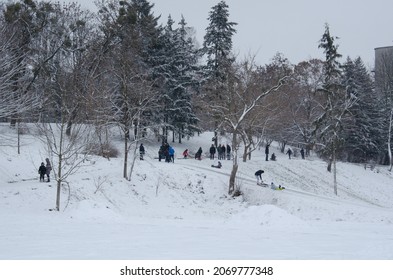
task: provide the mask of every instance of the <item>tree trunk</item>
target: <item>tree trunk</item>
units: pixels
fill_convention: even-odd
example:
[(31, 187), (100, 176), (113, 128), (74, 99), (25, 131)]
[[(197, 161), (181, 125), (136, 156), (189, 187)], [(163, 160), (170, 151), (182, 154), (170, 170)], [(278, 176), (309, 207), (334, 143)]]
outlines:
[(129, 181), (131, 181), (134, 168), (136, 159), (137, 158), (138, 148), (138, 143), (140, 142), (136, 141), (135, 143), (135, 147), (133, 151), (132, 159), (129, 173), (128, 180)]
[(229, 182), (229, 189), (228, 193), (229, 195), (233, 195), (235, 191), (235, 184), (236, 176), (238, 169), (238, 165), (234, 163), (232, 169)]
[(392, 133), (393, 119), (393, 107), (391, 110), (389, 125), (388, 136), (388, 152), (390, 167), (390, 171), (392, 171), (393, 165), (392, 153), (391, 144)]
[(69, 119), (67, 123), (66, 134), (68, 136), (72, 135), (71, 134), (72, 124), (72, 119)]
[(232, 143), (232, 147), (233, 159), (232, 158), (233, 164), (232, 169), (229, 181), (229, 188), (228, 192), (230, 196), (231, 195), (234, 193), (235, 189), (235, 182), (236, 176), (238, 169), (238, 164), (237, 160), (238, 156), (237, 139), (237, 134), (235, 130), (233, 133)]
[(20, 122), (18, 119), (17, 126), (18, 124), (17, 129), (17, 147), (18, 145), (17, 149), (19, 156), (20, 154), (20, 137), (21, 133)]
[(63, 162), (62, 158), (63, 154), (63, 136), (64, 136), (63, 131), (63, 125), (61, 125), (60, 137), (59, 142), (58, 164), (57, 181), (57, 186), (56, 205), (56, 211), (59, 211), (60, 209), (60, 198), (61, 194), (62, 172), (62, 166)]
[(248, 147), (246, 144), (244, 147), (243, 160), (243, 162), (246, 162), (247, 160), (248, 151)]
[(337, 175), (336, 158), (336, 153), (335, 146), (333, 143), (333, 169), (334, 185), (334, 192), (336, 196), (337, 194)]
[(128, 154), (128, 145), (129, 131), (127, 130), (125, 131), (124, 148), (124, 161), (123, 172), (123, 176), (126, 180), (127, 178), (127, 170)]
[(56, 211), (59, 211), (60, 207), (60, 203), (61, 189), (61, 179), (60, 179), (62, 174), (61, 170), (62, 166), (61, 154), (59, 155), (58, 172), (57, 188), (56, 201)]
[(134, 140), (138, 139), (137, 138), (138, 131), (138, 127), (135, 123), (134, 126)]
[(180, 129), (179, 130), (179, 144), (183, 143), (182, 142), (182, 140), (181, 140), (183, 136), (183, 128), (182, 128)]

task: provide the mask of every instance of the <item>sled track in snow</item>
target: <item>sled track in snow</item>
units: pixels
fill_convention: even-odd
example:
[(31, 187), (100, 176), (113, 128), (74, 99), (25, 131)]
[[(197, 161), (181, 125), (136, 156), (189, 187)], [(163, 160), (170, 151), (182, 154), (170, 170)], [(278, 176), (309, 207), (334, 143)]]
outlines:
[[(300, 190), (296, 190), (292, 188), (285, 187), (285, 192), (287, 193), (309, 197), (313, 197), (327, 201), (335, 204), (346, 203), (358, 206), (370, 206), (380, 208), (389, 209), (387, 208), (355, 194), (349, 192), (343, 189), (339, 188), (339, 190), (347, 194), (349, 196), (359, 201), (354, 201), (346, 200), (342, 198), (338, 197), (337, 198), (333, 197), (324, 196), (322, 195)], [(210, 172), (222, 175), (229, 176), (231, 175), (218, 169), (214, 171), (214, 168), (203, 167), (195, 165), (185, 163), (181, 163), (181, 166), (188, 169), (196, 171), (201, 170), (205, 170)], [(248, 178), (243, 176), (237, 176), (238, 179), (245, 181), (249, 183), (256, 184), (255, 179)]]

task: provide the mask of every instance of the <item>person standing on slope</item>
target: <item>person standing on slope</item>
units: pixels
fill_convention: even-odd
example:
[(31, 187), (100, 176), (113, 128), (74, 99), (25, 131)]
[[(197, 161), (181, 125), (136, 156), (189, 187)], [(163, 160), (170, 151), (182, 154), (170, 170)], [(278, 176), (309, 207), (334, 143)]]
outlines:
[(38, 172), (40, 176), (40, 182), (44, 182), (45, 179), (46, 169), (44, 162), (42, 162), (40, 168), (39, 166)]
[(46, 168), (47, 182), (50, 182), (50, 173), (52, 169), (51, 164), (48, 157), (47, 159), (46, 157)]

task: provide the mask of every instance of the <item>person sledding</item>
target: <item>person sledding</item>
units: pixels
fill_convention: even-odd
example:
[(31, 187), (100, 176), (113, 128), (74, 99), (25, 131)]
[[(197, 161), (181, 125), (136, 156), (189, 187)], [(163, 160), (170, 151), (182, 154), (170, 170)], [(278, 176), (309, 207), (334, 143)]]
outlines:
[(189, 155), (188, 149), (187, 149), (183, 151), (183, 158), (186, 159), (190, 156)]
[(271, 185), (271, 189), (276, 190), (282, 190), (286, 188), (284, 186), (283, 188), (280, 184), (279, 186), (275, 185), (272, 181)]
[(219, 160), (217, 164), (218, 165), (211, 165), (211, 167), (217, 168), (221, 168), (222, 166), (221, 162)]

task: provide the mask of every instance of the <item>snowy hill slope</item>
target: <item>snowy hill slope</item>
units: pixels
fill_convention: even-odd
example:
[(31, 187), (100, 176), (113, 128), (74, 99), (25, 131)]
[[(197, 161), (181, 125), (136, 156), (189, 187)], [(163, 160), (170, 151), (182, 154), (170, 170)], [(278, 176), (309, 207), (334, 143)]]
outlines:
[[(43, 145), (31, 134), (22, 135), (21, 155), (17, 155), (15, 133), (5, 125), (0, 126), (2, 138), (0, 149), (0, 259), (391, 259), (393, 255), (393, 176), (384, 166), (365, 170), (361, 165), (338, 163), (338, 197), (333, 194), (332, 175), (326, 171), (326, 164), (314, 157), (303, 160), (296, 158), (290, 160), (272, 147), (279, 159), (275, 162), (264, 162), (264, 150), (254, 152), (252, 160), (240, 164), (237, 183), (244, 194), (236, 198), (227, 196), (227, 187), (232, 162), (224, 159), (222, 170), (210, 167), (213, 161), (205, 158), (200, 161), (192, 159), (177, 159), (185, 148), (195, 151), (201, 146), (206, 152), (211, 144), (212, 133), (205, 133), (179, 144), (174, 144), (177, 156), (174, 163), (159, 162), (156, 158), (158, 144), (153, 140), (144, 142), (147, 152), (144, 162), (137, 159), (131, 183), (122, 178), (122, 157), (107, 159), (92, 156), (69, 180), (70, 189), (63, 188), (60, 212), (48, 211), (55, 207), (56, 182), (39, 183), (37, 171), (39, 164), (46, 157)], [(258, 169), (265, 169), (263, 180), (286, 186), (283, 192), (257, 186), (253, 173)]]

